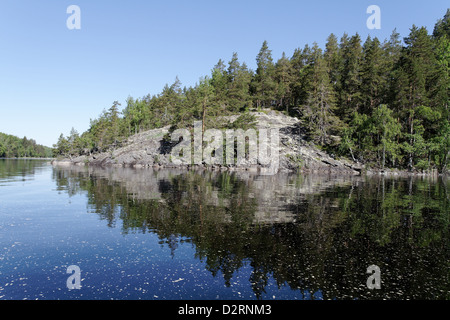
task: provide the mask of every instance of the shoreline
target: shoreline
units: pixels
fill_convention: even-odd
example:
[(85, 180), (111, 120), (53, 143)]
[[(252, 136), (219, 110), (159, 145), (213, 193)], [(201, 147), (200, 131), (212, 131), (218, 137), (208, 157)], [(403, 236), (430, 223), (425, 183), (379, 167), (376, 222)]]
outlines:
[[(264, 129), (276, 132), (276, 138), (270, 137), (270, 141), (266, 147), (277, 152), (276, 167), (270, 168), (259, 161), (259, 154), (247, 159), (242, 159), (237, 166), (233, 160), (230, 164), (222, 164), (208, 165), (197, 160), (195, 164), (186, 164), (192, 161), (189, 160), (184, 163), (173, 163), (172, 152), (177, 143), (166, 137), (171, 137), (170, 126), (157, 128), (137, 133), (129, 137), (118, 146), (113, 148), (101, 150), (94, 153), (85, 151), (74, 155), (63, 155), (51, 161), (63, 165), (93, 166), (106, 168), (115, 167), (150, 168), (178, 168), (186, 170), (195, 169), (206, 169), (216, 171), (244, 171), (258, 173), (264, 175), (280, 172), (300, 172), (308, 174), (327, 174), (347, 176), (369, 175), (398, 176), (445, 176), (449, 174), (448, 170), (444, 173), (438, 173), (436, 169), (425, 171), (410, 171), (406, 169), (387, 168), (383, 169), (376, 167), (371, 168), (369, 164), (360, 163), (344, 157), (336, 157), (311, 142), (303, 129), (303, 125), (299, 119), (274, 111), (268, 112), (250, 112), (255, 118), (255, 131)], [(259, 140), (250, 142), (250, 133), (243, 133), (249, 137), (248, 144), (258, 149)], [(235, 122), (237, 117), (229, 116), (224, 118), (231, 123)], [(195, 154), (197, 149), (194, 138), (194, 146), (190, 145)]]
[(57, 160), (54, 158), (45, 158), (29, 157), (22, 157), (10, 158), (6, 158), (0, 157), (0, 160), (45, 160), (50, 161)]
[[(69, 166), (81, 166), (107, 169), (108, 168), (121, 168), (144, 169), (154, 169), (158, 170), (171, 169), (180, 169), (188, 171), (193, 170), (228, 172), (246, 172), (265, 175), (268, 175), (268, 169), (261, 166), (250, 166), (240, 167), (225, 165), (191, 165), (161, 164), (143, 165), (144, 164), (125, 165), (107, 164), (107, 165), (92, 163), (79, 162), (67, 159), (59, 160), (55, 159), (51, 159), (50, 164), (54, 166), (68, 167)], [(296, 169), (289, 169), (283, 168), (272, 174), (275, 175), (282, 172), (311, 174), (329, 174), (341, 176), (377, 176), (400, 177), (449, 177), (448, 173), (428, 172), (414, 172), (392, 168), (380, 169), (361, 169), (360, 171), (335, 169), (323, 166), (325, 167)]]

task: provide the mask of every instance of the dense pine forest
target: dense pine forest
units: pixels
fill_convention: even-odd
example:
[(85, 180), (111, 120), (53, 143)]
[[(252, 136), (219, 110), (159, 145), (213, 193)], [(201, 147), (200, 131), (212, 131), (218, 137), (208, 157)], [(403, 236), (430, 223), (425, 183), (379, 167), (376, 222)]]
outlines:
[(316, 43), (296, 49), (290, 58), (283, 53), (279, 60), (274, 60), (269, 44), (265, 41), (256, 57), (256, 70), (252, 70), (233, 53), (229, 62), (219, 60), (209, 75), (202, 77), (194, 87), (183, 87), (178, 78), (171, 85), (167, 84), (159, 94), (138, 98), (128, 97), (124, 108), (116, 101), (97, 118), (91, 121), (89, 129), (80, 135), (74, 128), (67, 137), (61, 134), (54, 150), (54, 156), (71, 156), (103, 151), (120, 146), (126, 138), (141, 131), (168, 126), (174, 128), (192, 128), (194, 120), (202, 120), (207, 127), (219, 128), (228, 125), (219, 122), (217, 116), (240, 114), (239, 123), (243, 125), (252, 121), (251, 111), (278, 110), (301, 120), (313, 143), (339, 157), (344, 157), (378, 168), (395, 168), (411, 170), (437, 170), (441, 172), (448, 170), (450, 147), (449, 73), (450, 67), (450, 8), (443, 18), (439, 19), (431, 33), (424, 27), (411, 26), (409, 35), (403, 38), (394, 30), (389, 39), (381, 40), (370, 36), (362, 40), (359, 34), (352, 35), (344, 34), (339, 38), (331, 33), (326, 40), (325, 48), (320, 48)]
[(32, 158), (39, 158), (52, 157), (52, 149), (50, 148), (36, 143), (36, 141), (32, 139), (27, 139), (27, 137), (21, 138), (11, 135), (5, 134), (0, 132), (0, 158), (20, 158), (25, 157)]

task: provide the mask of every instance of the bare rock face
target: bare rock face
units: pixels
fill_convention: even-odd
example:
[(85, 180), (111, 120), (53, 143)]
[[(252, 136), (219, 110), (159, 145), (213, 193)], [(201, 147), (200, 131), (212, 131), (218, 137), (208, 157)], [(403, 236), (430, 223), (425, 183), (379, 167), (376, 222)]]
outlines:
[(280, 170), (318, 172), (328, 172), (354, 174), (359, 174), (362, 168), (356, 163), (344, 159), (338, 160), (320, 149), (307, 139), (306, 131), (299, 120), (275, 111), (269, 111), (265, 113), (255, 113), (258, 120), (257, 128), (275, 128), (279, 129), (280, 137)]
[[(251, 112), (257, 118), (256, 130), (265, 129), (277, 129), (279, 133), (279, 158), (278, 171), (297, 171), (317, 173), (359, 174), (362, 168), (357, 163), (344, 159), (337, 159), (323, 151), (307, 140), (306, 132), (299, 120), (276, 111), (267, 110), (263, 112)], [(170, 126), (143, 132), (129, 137), (122, 147), (106, 152), (94, 154), (90, 156), (82, 156), (69, 160), (55, 161), (55, 164), (70, 162), (74, 164), (108, 167), (180, 167), (172, 162), (171, 151), (176, 144), (170, 140)], [(209, 167), (215, 170), (258, 171), (265, 167), (256, 161), (244, 161), (239, 166), (231, 165), (207, 166), (203, 164), (192, 166), (196, 167)], [(231, 116), (227, 119), (231, 122), (236, 121), (237, 116)]]

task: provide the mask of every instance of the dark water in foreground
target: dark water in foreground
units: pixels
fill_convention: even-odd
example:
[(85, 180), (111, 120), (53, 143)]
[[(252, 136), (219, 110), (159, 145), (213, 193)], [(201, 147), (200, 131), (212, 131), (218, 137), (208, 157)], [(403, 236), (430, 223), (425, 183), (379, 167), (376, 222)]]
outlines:
[[(247, 173), (191, 172), (165, 170), (101, 169), (78, 167), (54, 168), (45, 161), (17, 160), (0, 160), (0, 299), (286, 299), (450, 299), (450, 181), (440, 178), (327, 177), (281, 174), (274, 176), (258, 176)], [(67, 267), (74, 264), (80, 268), (81, 289), (68, 290), (67, 285)], [(381, 289), (368, 289), (366, 268), (376, 264), (380, 269)]]

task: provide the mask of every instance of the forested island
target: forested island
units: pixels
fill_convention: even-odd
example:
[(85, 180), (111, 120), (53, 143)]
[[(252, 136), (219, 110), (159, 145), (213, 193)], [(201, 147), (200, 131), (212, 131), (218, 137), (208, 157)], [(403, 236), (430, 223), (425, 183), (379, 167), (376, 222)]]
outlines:
[[(61, 134), (54, 148), (54, 156), (61, 158), (86, 157), (86, 163), (95, 158), (95, 154), (113, 152), (127, 143), (131, 137), (150, 130), (167, 127), (172, 131), (178, 128), (193, 129), (194, 121), (201, 120), (206, 128), (246, 128), (256, 121), (254, 112), (277, 113), (298, 120), (298, 128), (308, 142), (335, 159), (345, 159), (363, 166), (383, 170), (387, 168), (415, 172), (434, 172), (445, 173), (448, 169), (450, 150), (449, 72), (450, 68), (450, 9), (438, 20), (431, 33), (424, 27), (412, 26), (409, 35), (403, 38), (394, 30), (389, 39), (381, 40), (375, 37), (361, 38), (359, 34), (337, 36), (330, 33), (324, 49), (316, 43), (296, 49), (290, 58), (284, 52), (279, 60), (274, 60), (266, 40), (256, 57), (257, 69), (252, 71), (234, 52), (228, 63), (220, 59), (209, 75), (203, 76), (195, 86), (183, 87), (178, 78), (171, 85), (167, 84), (160, 93), (139, 98), (128, 97), (124, 108), (116, 101), (96, 119), (91, 120), (89, 129), (80, 134), (73, 128), (68, 136)], [(234, 122), (221, 121), (224, 116), (236, 116)], [(302, 162), (301, 156), (295, 161)]]
[(27, 137), (21, 138), (11, 135), (0, 132), (0, 158), (51, 158), (53, 155), (53, 149), (36, 143), (36, 141), (32, 139), (28, 139)]

